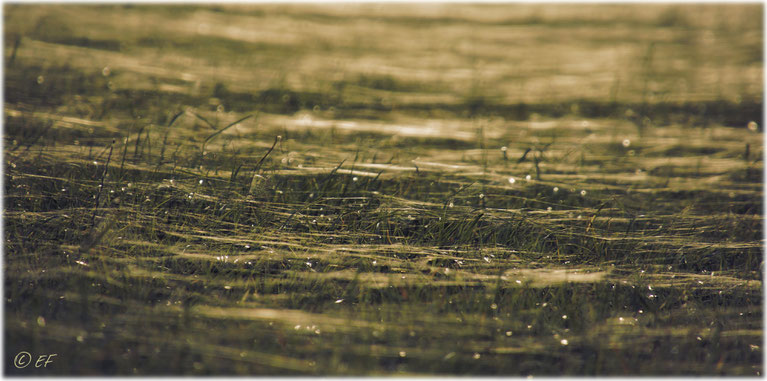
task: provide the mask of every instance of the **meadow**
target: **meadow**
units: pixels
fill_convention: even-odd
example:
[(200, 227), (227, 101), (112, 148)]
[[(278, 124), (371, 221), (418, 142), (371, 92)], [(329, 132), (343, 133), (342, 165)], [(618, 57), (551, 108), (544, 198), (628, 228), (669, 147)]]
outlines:
[[(590, 376), (710, 375), (761, 376), (763, 371), (763, 6), (759, 4), (338, 4), (97, 5), (4, 4), (3, 230), (4, 244), (4, 374), (49, 375)], [(43, 354), (57, 354), (46, 367), (34, 365)], [(31, 365), (17, 362), (21, 351), (32, 354)]]

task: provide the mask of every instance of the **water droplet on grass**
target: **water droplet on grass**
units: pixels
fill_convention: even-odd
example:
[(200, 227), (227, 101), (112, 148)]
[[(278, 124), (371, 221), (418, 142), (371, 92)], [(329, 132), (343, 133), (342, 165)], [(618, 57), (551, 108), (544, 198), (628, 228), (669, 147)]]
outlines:
[(565, 320), (568, 318), (567, 315), (562, 315), (562, 319)]
[(475, 352), (472, 357), (474, 357), (472, 358), (476, 360), (480, 359), (481, 355), (480, 354)]
[(581, 196), (586, 196), (587, 192), (586, 190), (581, 190), (581, 193), (580, 191)]
[(343, 299), (339, 299), (334, 302), (335, 304), (339, 304), (343, 302), (345, 300)]
[(555, 194), (556, 193), (559, 191), (559, 188), (555, 186), (555, 188), (554, 186), (552, 190)]
[(508, 180), (508, 181), (510, 184), (514, 184), (516, 182), (515, 178), (511, 177)]
[(505, 333), (507, 337), (513, 336), (511, 335), (513, 334), (512, 331), (506, 331), (506, 333)]
[(482, 199), (486, 196), (484, 194), (480, 193), (478, 197), (481, 199)]
[(509, 149), (505, 146), (504, 146), (499, 149), (503, 152), (505, 152)]
[(623, 146), (625, 147), (629, 147), (631, 143), (632, 142), (628, 139), (624, 139), (622, 143)]
[(529, 174), (525, 176), (525, 178), (528, 182), (529, 181), (532, 179), (531, 174), (530, 176)]
[(357, 180), (358, 182), (358, 176), (357, 178), (356, 176), (352, 178), (352, 181), (356, 182)]
[(751, 121), (747, 124), (747, 128), (752, 131), (756, 132), (758, 129), (758, 125), (756, 122), (752, 121)]
[(399, 356), (404, 358), (407, 355), (405, 351), (400, 351), (399, 354)]
[(562, 339), (560, 342), (561, 345), (566, 346), (569, 344), (568, 340), (566, 339)]

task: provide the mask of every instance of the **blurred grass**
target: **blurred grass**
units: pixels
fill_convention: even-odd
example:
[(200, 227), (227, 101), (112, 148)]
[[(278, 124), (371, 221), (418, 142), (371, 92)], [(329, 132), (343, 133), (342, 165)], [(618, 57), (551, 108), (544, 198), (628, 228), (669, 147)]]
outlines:
[[(403, 5), (343, 4), (174, 6), (156, 5), (5, 5), (4, 195), (6, 375), (284, 375), (760, 375), (762, 371), (762, 34), (761, 5)], [(12, 356), (21, 351), (59, 354), (50, 369), (15, 369)]]

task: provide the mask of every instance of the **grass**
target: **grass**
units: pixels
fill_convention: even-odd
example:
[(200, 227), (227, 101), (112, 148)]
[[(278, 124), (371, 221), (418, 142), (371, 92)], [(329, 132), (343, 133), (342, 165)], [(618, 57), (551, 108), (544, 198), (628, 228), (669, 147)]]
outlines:
[[(292, 66), (298, 50), (310, 34), (335, 34), (328, 20), (346, 20), (333, 8), (177, 8), (209, 22), (214, 35), (190, 45), (173, 7), (34, 6), (6, 6), (6, 32), (24, 36), (6, 67), (4, 136), (5, 328), (6, 375), (14, 375), (760, 375), (762, 371), (763, 133), (746, 128), (749, 120), (761, 125), (762, 99), (742, 90), (741, 99), (711, 98), (703, 84), (683, 101), (654, 99), (652, 95), (599, 97), (586, 91), (562, 100), (533, 90), (533, 99), (508, 99), (455, 92), (451, 77), (414, 79), (383, 64), (376, 73), (348, 57), (349, 76), (322, 75), (310, 64)], [(497, 20), (476, 19), (465, 4), (466, 18), (447, 13), (440, 17), (381, 14), (373, 18), (397, 35), (408, 31), (414, 20), (444, 28), (476, 27), (481, 41), (497, 39), (496, 28), (525, 28), (537, 42), (539, 23), (567, 32), (598, 30), (608, 21), (535, 12), (518, 17), (512, 12)], [(261, 40), (270, 56), (259, 63), (280, 62), (283, 79), (264, 74), (268, 66), (241, 72), (248, 44), (220, 33), (223, 19), (235, 26), (257, 18), (268, 31), (308, 21), (291, 45)], [(707, 15), (707, 6), (644, 7), (633, 20), (634, 26), (697, 38), (713, 26), (686, 17), (685, 7)], [(86, 33), (75, 20), (108, 20), (119, 12), (125, 20), (160, 19), (168, 37), (151, 40), (128, 22)], [(340, 36), (323, 54), (341, 60), (349, 52), (372, 52), (393, 62), (414, 48), (403, 43), (397, 57), (383, 39), (361, 49)], [(64, 36), (40, 29), (25, 32), (19, 17), (51, 17), (59, 12), (73, 17), (58, 20)], [(11, 361), (19, 351), (58, 354), (50, 367), (17, 369)], [(653, 64), (654, 74), (620, 82), (626, 93), (665, 81), (662, 67)], [(619, 33), (579, 42), (585, 50), (626, 39)], [(748, 40), (733, 60), (742, 64), (739, 80), (749, 81)], [(742, 5), (724, 9), (751, 24)], [(51, 50), (67, 58), (53, 63), (41, 54)], [(722, 39), (738, 33), (724, 27), (717, 32)], [(215, 59), (197, 58), (199, 51), (216, 52)], [(669, 59), (661, 46), (653, 62)], [(185, 59), (192, 63), (180, 72), (173, 66)], [(354, 31), (357, 25), (347, 20), (340, 30)], [(503, 82), (496, 82), (491, 94), (502, 94)], [(689, 67), (695, 81), (708, 78)], [(638, 46), (634, 57), (646, 55), (646, 46)], [(211, 73), (210, 62), (224, 66)], [(499, 54), (477, 50), (475, 56)]]

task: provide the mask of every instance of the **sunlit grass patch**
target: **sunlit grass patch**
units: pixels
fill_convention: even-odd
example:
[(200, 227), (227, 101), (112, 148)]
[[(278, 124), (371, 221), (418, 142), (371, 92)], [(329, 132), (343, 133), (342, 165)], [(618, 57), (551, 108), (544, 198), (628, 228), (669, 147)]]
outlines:
[[(763, 154), (760, 88), (756, 90), (754, 49), (753, 20), (742, 7), (729, 12), (708, 43), (711, 19), (694, 18), (676, 8), (607, 8), (618, 21), (572, 8), (509, 7), (493, 15), (465, 5), (432, 16), (430, 5), (403, 9), (280, 5), (223, 5), (209, 8), (122, 6), (110, 7), (9, 6), (6, 51), (4, 191), (6, 352), (56, 352), (55, 368), (5, 370), (12, 375), (496, 375), (758, 375), (762, 374)], [(739, 51), (700, 70), (694, 63), (736, 44)], [(712, 69), (729, 79), (713, 94)], [(365, 38), (354, 38), (363, 27), (385, 28)], [(37, 17), (39, 28), (30, 32), (25, 20)], [(361, 8), (377, 14), (355, 22)]]

